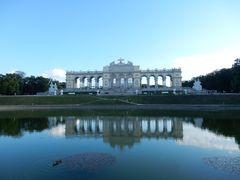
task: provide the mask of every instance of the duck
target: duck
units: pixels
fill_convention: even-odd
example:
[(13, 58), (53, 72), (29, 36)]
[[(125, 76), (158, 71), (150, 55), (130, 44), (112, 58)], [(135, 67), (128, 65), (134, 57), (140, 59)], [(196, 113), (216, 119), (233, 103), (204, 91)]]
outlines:
[(54, 160), (52, 164), (53, 168), (54, 167), (62, 163), (62, 160)]

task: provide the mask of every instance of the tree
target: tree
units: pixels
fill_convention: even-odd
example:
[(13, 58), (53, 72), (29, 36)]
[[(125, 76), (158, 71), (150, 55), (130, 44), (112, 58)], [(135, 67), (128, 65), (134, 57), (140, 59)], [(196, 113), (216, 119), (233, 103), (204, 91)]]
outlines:
[(240, 66), (235, 66), (231, 69), (233, 69), (233, 78), (231, 82), (231, 88), (233, 91), (234, 92), (240, 92)]
[[(200, 76), (192, 79), (199, 79), (204, 89), (213, 90), (215, 90), (219, 92), (240, 92), (240, 66), (233, 66), (232, 68), (228, 69), (223, 69), (214, 71), (204, 76)], [(193, 80), (189, 81), (187, 81), (183, 82), (183, 87), (191, 87)]]
[(24, 94), (30, 94), (32, 95), (37, 93), (38, 92), (44, 92), (48, 90), (49, 84), (50, 79), (42, 77), (43, 76), (37, 77), (32, 76), (24, 78), (23, 83), (23, 90)]
[(188, 81), (183, 81), (182, 84), (183, 87), (192, 87), (194, 82), (193, 78), (192, 80)]
[(15, 74), (6, 74), (5, 76), (1, 76), (0, 80), (1, 82), (0, 81), (1, 89), (0, 87), (1, 94), (12, 95), (17, 94), (21, 94), (22, 90), (22, 79), (19, 75)]
[[(19, 94), (32, 95), (36, 94), (38, 92), (44, 92), (48, 91), (50, 79), (42, 77), (42, 76), (37, 77), (33, 76), (27, 77), (22, 77), (22, 74), (11, 74), (1, 75), (0, 73), (0, 94), (9, 95)], [(64, 82), (54, 81), (54, 83), (56, 83), (58, 87), (58, 89), (63, 89), (66, 87), (66, 83)]]
[(54, 81), (55, 84), (56, 82), (58, 89), (62, 89), (66, 88), (66, 82), (64, 82)]

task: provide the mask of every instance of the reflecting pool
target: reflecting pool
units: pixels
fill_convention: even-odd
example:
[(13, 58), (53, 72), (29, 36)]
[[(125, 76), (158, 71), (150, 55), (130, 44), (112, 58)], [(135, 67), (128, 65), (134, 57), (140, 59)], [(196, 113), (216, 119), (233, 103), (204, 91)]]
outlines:
[(142, 115), (124, 113), (119, 115), (97, 114), (96, 113), (81, 115), (69, 112), (68, 114), (61, 115), (61, 113), (57, 115), (49, 114), (45, 115), (41, 114), (32, 116), (35, 113), (28, 114), (14, 115), (14, 112), (0, 117), (0, 179), (51, 179), (55, 178), (60, 179), (240, 179), (240, 115), (233, 118), (225, 118), (215, 115), (203, 115), (199, 114), (195, 115), (184, 114), (178, 115), (167, 114), (159, 115)]

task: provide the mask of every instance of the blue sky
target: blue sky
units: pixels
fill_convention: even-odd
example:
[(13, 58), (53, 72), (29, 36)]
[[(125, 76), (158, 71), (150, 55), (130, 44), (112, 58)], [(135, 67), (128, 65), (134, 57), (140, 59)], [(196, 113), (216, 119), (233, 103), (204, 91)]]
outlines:
[(63, 78), (64, 70), (101, 70), (103, 66), (121, 57), (138, 65), (143, 69), (152, 68), (164, 68), (181, 67), (183, 71), (183, 79), (189, 79), (194, 76), (202, 74), (224, 67), (230, 67), (234, 60), (240, 56), (240, 0), (234, 0), (70, 0), (0, 0), (0, 73), (4, 74), (16, 70), (24, 71), (28, 75), (37, 75), (54, 76)]

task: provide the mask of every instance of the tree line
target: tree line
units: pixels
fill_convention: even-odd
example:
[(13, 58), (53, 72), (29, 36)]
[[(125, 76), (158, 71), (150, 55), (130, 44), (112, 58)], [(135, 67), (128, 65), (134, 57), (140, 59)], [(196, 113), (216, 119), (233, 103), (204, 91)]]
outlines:
[[(21, 75), (13, 73), (13, 74), (0, 75), (0, 94), (5, 95), (34, 95), (38, 92), (44, 92), (48, 91), (50, 79), (49, 78), (45, 78), (41, 76), (36, 76), (38, 77), (33, 76), (27, 77), (22, 77)], [(56, 82), (59, 90), (65, 88), (65, 82), (54, 81), (53, 80), (54, 84)]]
[(238, 93), (240, 92), (240, 66), (238, 65), (239, 66), (236, 65), (231, 68), (227, 69), (226, 68), (219, 70), (214, 71), (204, 76), (200, 76), (196, 77), (189, 81), (184, 81), (183, 83), (183, 87), (192, 87), (195, 79), (199, 79), (201, 82), (203, 88), (209, 90), (214, 90), (218, 92)]

